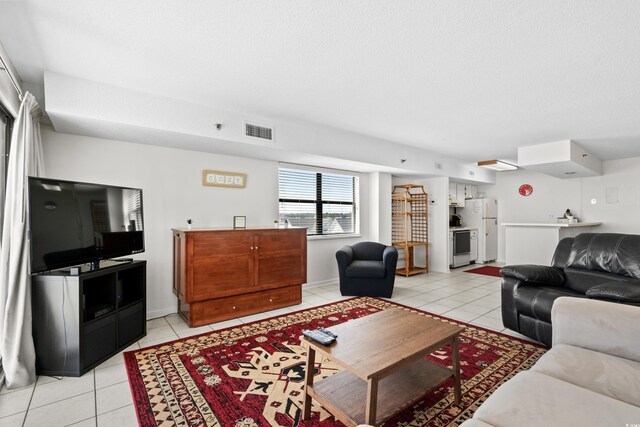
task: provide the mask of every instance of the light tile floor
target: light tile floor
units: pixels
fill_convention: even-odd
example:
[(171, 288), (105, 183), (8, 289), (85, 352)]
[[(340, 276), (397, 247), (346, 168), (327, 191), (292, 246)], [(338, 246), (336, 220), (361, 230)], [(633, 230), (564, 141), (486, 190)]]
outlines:
[[(22, 389), (9, 391), (5, 387), (0, 393), (0, 426), (107, 426), (127, 427), (137, 425), (137, 420), (131, 396), (122, 354), (120, 353), (79, 378), (57, 378), (41, 376), (34, 385)], [(429, 273), (406, 278), (397, 276), (392, 301), (522, 338), (527, 338), (503, 328), (500, 310), (500, 279), (488, 276), (465, 273), (465, 269), (478, 267), (472, 266), (456, 269), (449, 273)], [(337, 282), (320, 286), (303, 288), (302, 304), (196, 328), (189, 328), (177, 314), (147, 321), (147, 336), (131, 346), (128, 351), (172, 340), (254, 321), (348, 298), (340, 295)]]

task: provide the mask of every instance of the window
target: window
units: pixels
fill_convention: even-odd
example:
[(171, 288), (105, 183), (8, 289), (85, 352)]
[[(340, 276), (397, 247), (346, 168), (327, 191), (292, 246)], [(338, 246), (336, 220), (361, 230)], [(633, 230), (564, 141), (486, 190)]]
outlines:
[(350, 175), (297, 169), (279, 168), (279, 213), (281, 222), (285, 220), (294, 226), (307, 228), (307, 235), (329, 235), (354, 234), (358, 232), (358, 177)]
[(7, 169), (9, 157), (8, 158), (9, 152), (10, 142), (13, 120), (12, 116), (8, 114), (0, 104), (0, 200), (2, 209), (0, 211), (0, 238), (2, 233), (2, 226), (6, 189)]

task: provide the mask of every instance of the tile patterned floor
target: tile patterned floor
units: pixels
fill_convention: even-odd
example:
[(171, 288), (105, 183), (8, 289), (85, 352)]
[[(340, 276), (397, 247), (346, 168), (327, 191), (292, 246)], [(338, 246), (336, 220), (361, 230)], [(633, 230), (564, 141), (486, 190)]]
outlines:
[[(34, 385), (22, 389), (9, 391), (5, 388), (0, 393), (0, 426), (94, 426), (135, 426), (137, 421), (125, 370), (123, 358), (121, 352), (80, 378), (56, 378), (41, 376)], [(500, 310), (500, 278), (466, 273), (462, 267), (449, 273), (431, 273), (409, 277), (397, 277), (392, 301), (523, 338), (521, 335), (503, 329)], [(336, 301), (346, 298), (340, 295), (337, 283), (314, 287), (303, 287), (303, 299), (300, 305), (258, 314), (196, 328), (189, 328), (177, 314), (147, 321), (148, 335), (131, 346), (130, 350), (257, 320)]]

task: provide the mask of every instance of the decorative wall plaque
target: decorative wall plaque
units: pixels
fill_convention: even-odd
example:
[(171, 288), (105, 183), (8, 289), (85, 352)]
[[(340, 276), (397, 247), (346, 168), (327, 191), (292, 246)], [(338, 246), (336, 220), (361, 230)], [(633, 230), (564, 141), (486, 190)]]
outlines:
[(203, 170), (203, 185), (206, 186), (225, 187), (236, 188), (246, 188), (246, 179), (247, 175), (242, 173), (225, 172), (208, 170)]

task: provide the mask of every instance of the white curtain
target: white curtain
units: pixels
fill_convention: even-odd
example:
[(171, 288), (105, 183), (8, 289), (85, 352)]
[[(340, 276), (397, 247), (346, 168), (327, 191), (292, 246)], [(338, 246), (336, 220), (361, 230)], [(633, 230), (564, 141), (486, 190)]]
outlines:
[(0, 355), (8, 389), (23, 387), (35, 382), (35, 353), (32, 335), (31, 299), (31, 282), (29, 273), (28, 196), (27, 176), (41, 176), (44, 172), (42, 145), (40, 129), (40, 109), (32, 94), (26, 92), (14, 124), (10, 146), (6, 194), (0, 252)]

